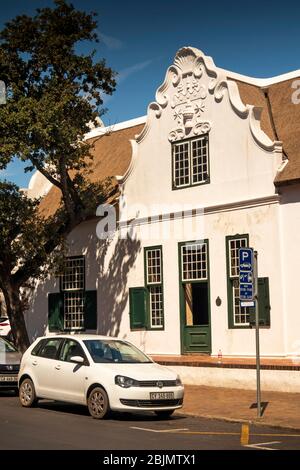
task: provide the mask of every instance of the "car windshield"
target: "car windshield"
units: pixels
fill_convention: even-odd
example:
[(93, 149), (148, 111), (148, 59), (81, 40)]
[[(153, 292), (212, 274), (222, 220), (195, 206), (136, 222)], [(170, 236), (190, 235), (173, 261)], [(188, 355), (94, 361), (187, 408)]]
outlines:
[(3, 353), (17, 352), (17, 349), (9, 342), (3, 338), (0, 338), (0, 352)]
[(138, 349), (132, 345), (126, 342), (119, 340), (106, 340), (95, 339), (91, 340), (84, 340), (84, 344), (85, 344), (92, 358), (95, 363), (151, 363), (152, 361), (144, 354)]

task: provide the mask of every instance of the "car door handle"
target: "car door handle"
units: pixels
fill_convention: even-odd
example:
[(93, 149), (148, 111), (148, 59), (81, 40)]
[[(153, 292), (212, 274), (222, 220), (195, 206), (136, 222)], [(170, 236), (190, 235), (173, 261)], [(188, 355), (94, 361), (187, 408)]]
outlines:
[(38, 364), (37, 361), (33, 361), (32, 364), (34, 366), (36, 366)]
[(55, 366), (56, 371), (57, 370), (60, 370), (61, 368), (61, 366), (59, 364)]

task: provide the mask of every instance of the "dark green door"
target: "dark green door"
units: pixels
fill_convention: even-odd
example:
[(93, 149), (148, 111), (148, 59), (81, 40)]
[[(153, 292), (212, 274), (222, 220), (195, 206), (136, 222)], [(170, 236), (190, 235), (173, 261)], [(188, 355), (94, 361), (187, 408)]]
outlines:
[(187, 244), (179, 244), (180, 277), (179, 281), (180, 285), (180, 308), (181, 330), (181, 338), (182, 352), (186, 353), (190, 352), (211, 353), (210, 303), (208, 267), (208, 241), (202, 242), (195, 242)]

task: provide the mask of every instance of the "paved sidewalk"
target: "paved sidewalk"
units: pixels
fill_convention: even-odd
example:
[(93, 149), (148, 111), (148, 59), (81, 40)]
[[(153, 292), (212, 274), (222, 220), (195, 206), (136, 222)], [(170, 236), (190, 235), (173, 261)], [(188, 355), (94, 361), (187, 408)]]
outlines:
[[(229, 357), (223, 356), (219, 361), (218, 357), (204, 354), (193, 354), (189, 355), (153, 355), (151, 359), (163, 365), (176, 365), (180, 366), (203, 367), (233, 368), (256, 369), (256, 357), (235, 357), (231, 356)], [(260, 361), (261, 369), (288, 370), (300, 370), (300, 357), (298, 356), (293, 358), (277, 357), (261, 357)]]
[(191, 385), (185, 385), (185, 394), (184, 405), (180, 412), (181, 413), (205, 417), (238, 421), (244, 421), (288, 428), (300, 430), (300, 393), (284, 393), (278, 392), (262, 391), (262, 402), (268, 402), (262, 418), (257, 419), (257, 408), (249, 408), (256, 400), (256, 391)]

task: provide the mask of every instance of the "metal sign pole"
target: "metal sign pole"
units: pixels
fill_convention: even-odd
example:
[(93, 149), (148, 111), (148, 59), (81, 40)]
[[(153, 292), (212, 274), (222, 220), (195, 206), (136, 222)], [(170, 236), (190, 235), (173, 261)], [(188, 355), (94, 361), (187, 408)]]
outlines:
[(258, 291), (258, 255), (257, 251), (254, 251), (254, 269), (255, 291), (255, 315), (256, 349), (256, 366), (257, 388), (257, 417), (260, 418), (261, 416), (261, 396), (260, 373), (260, 356), (259, 333), (259, 314)]

